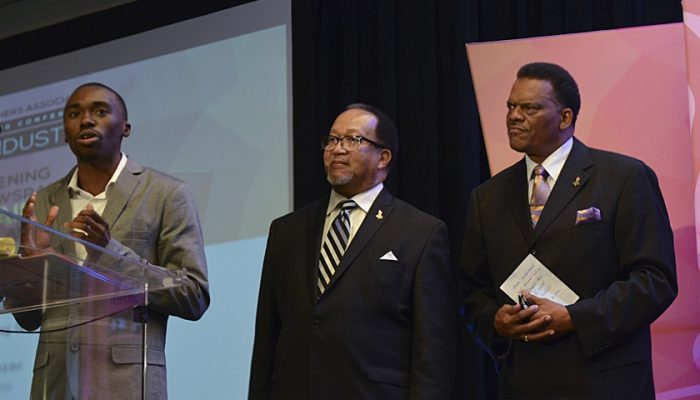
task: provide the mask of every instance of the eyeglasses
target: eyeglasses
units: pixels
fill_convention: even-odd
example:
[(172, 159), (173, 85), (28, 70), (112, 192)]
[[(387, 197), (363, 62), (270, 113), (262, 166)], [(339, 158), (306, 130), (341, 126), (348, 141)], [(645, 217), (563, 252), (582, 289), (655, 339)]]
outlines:
[(348, 151), (354, 151), (358, 149), (363, 141), (370, 143), (379, 148), (384, 149), (385, 146), (362, 136), (348, 136), (338, 137), (331, 135), (326, 136), (321, 136), (321, 148), (326, 151), (329, 151), (335, 148), (340, 141), (342, 148)]

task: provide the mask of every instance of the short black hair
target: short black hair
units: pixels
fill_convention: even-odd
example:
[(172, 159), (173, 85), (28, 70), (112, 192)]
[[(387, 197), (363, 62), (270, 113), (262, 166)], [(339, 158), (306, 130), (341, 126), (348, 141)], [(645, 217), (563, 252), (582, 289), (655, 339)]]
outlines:
[(377, 138), (382, 145), (391, 152), (392, 156), (389, 165), (390, 168), (398, 157), (399, 145), (397, 128), (391, 118), (385, 113), (376, 107), (362, 103), (354, 103), (347, 106), (345, 110), (359, 109), (373, 114), (377, 120), (375, 131)]
[(579, 89), (576, 82), (570, 73), (562, 67), (556, 64), (544, 62), (535, 62), (524, 65), (520, 68), (517, 74), (517, 79), (535, 79), (548, 81), (552, 86), (556, 99), (561, 106), (572, 109), (573, 114), (572, 125), (575, 125), (581, 104)]
[(124, 100), (120, 94), (115, 90), (108, 86), (102, 83), (98, 82), (88, 82), (81, 85), (74, 89), (72, 93), (76, 92), (80, 89), (85, 87), (94, 86), (100, 87), (109, 91), (114, 94), (117, 98), (122, 108), (125, 121), (128, 121), (128, 114), (126, 104)]

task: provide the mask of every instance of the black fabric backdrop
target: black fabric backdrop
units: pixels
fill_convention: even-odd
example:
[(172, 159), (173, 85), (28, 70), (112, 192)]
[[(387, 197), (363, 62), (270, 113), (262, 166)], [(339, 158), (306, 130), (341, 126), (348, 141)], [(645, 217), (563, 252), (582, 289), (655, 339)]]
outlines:
[[(297, 208), (326, 194), (329, 188), (325, 181), (318, 138), (327, 132), (334, 118), (347, 104), (360, 101), (377, 106), (389, 114), (397, 124), (400, 140), (400, 155), (386, 184), (393, 194), (446, 221), (449, 227), (454, 265), (458, 261), (464, 227), (467, 197), (471, 190), (490, 175), (481, 135), (479, 117), (464, 47), (466, 43), (599, 30), (682, 21), (681, 0), (342, 0), (292, 0), (293, 54), (294, 201)], [(492, 362), (476, 345), (464, 327), (458, 327), (461, 338), (454, 399), (490, 399), (496, 397), (495, 376)], [(504, 104), (508, 94), (503, 92)]]

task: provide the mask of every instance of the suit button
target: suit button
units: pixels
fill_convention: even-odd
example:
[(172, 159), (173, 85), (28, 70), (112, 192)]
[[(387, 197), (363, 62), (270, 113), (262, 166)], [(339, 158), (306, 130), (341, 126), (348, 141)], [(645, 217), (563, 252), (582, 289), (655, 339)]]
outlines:
[(317, 320), (313, 320), (312, 325), (312, 326), (314, 329), (318, 329), (320, 326), (320, 322)]
[(75, 343), (73, 344), (71, 344), (70, 348), (71, 352), (75, 352), (79, 351), (80, 347), (79, 344)]
[(536, 253), (536, 250), (532, 250), (531, 253), (533, 255), (537, 254)]

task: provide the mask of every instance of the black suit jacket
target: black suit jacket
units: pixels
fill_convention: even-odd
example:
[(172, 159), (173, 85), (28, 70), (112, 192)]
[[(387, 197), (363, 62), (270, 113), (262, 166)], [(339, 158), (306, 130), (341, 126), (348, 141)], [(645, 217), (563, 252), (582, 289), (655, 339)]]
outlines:
[[(349, 246), (339, 267), (321, 298), (317, 300), (316, 287), (321, 239), (328, 197), (274, 221), (271, 225), (264, 262), (259, 297), (249, 393), (250, 399), (448, 399), (453, 381), (456, 305), (454, 288), (449, 261), (447, 230), (444, 223), (393, 197), (384, 189), (377, 198)], [(380, 260), (390, 250), (399, 261)]]
[[(654, 399), (651, 357), (650, 324), (670, 305), (677, 293), (673, 239), (666, 208), (654, 172), (640, 161), (621, 155), (589, 148), (574, 138), (573, 148), (550, 195), (535, 230), (531, 225), (527, 195), (528, 191), (525, 161), (521, 161), (500, 173), (473, 191), (470, 201), (461, 270), (464, 281), (465, 317), (483, 346), (495, 356), (501, 356), (500, 392), (503, 399), (568, 398), (591, 399)], [(498, 338), (493, 329), (494, 312), (503, 304), (513, 302), (498, 288), (529, 252), (533, 254), (581, 297), (576, 303), (567, 307), (576, 331), (554, 340), (540, 343), (506, 342)], [(601, 220), (575, 225), (577, 211), (596, 206), (601, 212)]]

